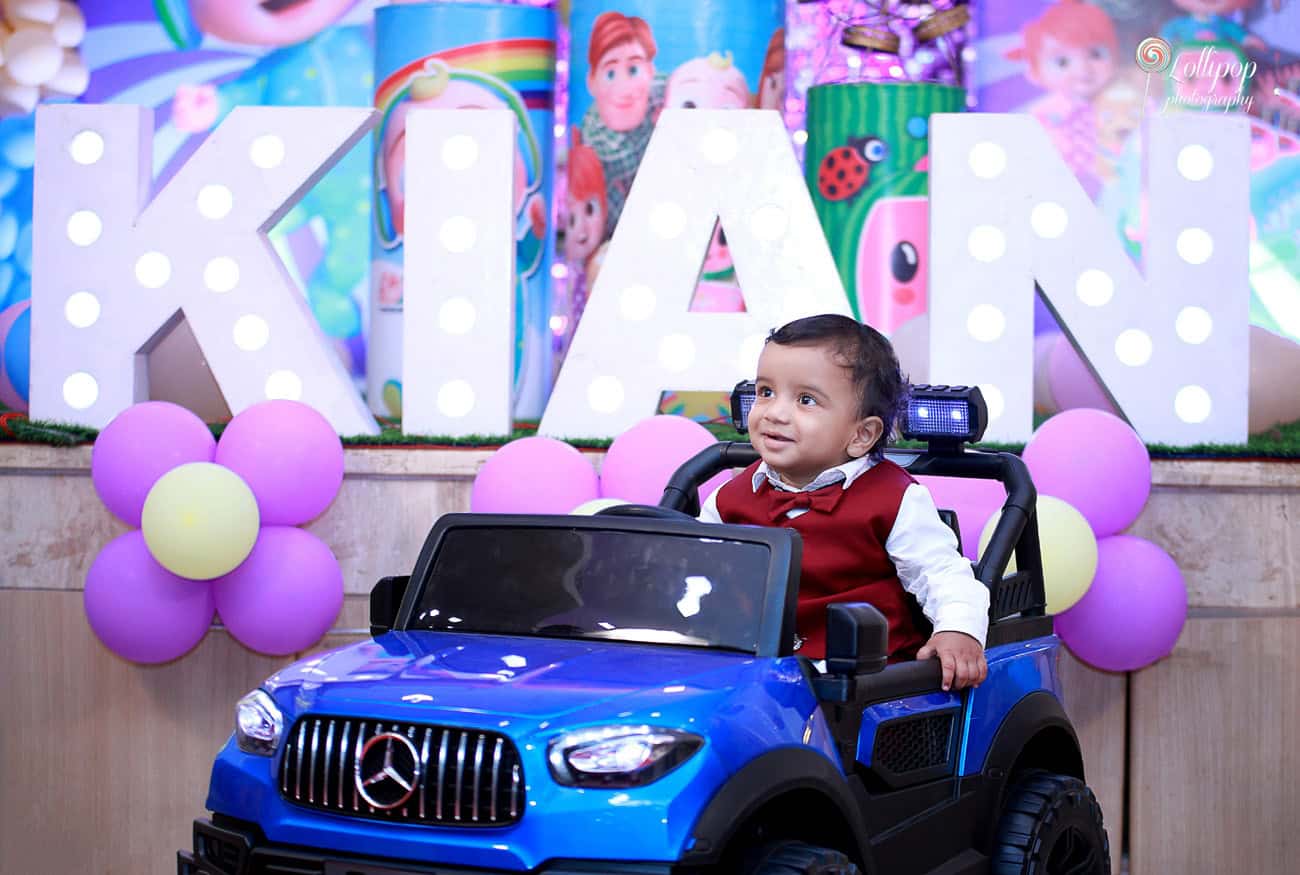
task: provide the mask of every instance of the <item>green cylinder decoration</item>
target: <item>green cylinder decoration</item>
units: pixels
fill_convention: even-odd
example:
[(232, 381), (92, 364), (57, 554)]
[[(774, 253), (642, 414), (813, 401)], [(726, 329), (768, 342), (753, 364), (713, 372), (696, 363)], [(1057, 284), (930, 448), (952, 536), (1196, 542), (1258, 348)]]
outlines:
[(855, 316), (888, 335), (903, 323), (926, 312), (928, 271), (928, 132), (931, 113), (961, 112), (965, 106), (965, 90), (935, 83), (861, 82), (817, 85), (808, 90), (805, 174), (812, 198)]

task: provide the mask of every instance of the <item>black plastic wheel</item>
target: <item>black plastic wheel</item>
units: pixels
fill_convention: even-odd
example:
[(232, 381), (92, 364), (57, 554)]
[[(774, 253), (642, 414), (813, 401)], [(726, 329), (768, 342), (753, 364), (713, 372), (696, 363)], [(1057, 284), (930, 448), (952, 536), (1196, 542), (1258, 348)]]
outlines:
[(768, 846), (760, 850), (749, 858), (749, 865), (743, 870), (749, 875), (860, 875), (860, 870), (848, 857), (839, 851), (794, 841), (783, 841)]
[(1023, 775), (1010, 791), (1001, 816), (991, 862), (991, 875), (1111, 875), (1110, 850), (1100, 808), (1091, 790), (1079, 779), (1040, 770), (1030, 770)]

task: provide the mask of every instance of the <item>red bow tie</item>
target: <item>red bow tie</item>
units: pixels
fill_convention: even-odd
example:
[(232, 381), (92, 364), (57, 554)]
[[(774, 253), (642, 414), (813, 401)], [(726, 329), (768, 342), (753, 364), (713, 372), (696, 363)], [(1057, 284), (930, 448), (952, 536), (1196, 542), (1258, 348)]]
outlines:
[(788, 512), (795, 509), (809, 509), (828, 513), (832, 512), (840, 500), (844, 491), (842, 483), (838, 482), (812, 491), (792, 492), (778, 489), (768, 484), (768, 504), (771, 520), (776, 523), (785, 518)]

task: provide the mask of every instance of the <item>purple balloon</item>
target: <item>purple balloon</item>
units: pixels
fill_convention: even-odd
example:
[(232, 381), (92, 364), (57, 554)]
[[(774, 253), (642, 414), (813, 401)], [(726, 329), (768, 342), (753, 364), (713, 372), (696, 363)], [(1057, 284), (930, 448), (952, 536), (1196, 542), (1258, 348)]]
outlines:
[(1055, 344), (1048, 357), (1048, 381), (1051, 393), (1058, 409), (1092, 408), (1114, 413), (1116, 409), (1070, 341), (1063, 339)]
[(1089, 522), (1098, 538), (1119, 533), (1135, 521), (1146, 502), (1151, 489), (1151, 463), (1147, 449), (1133, 428), (1117, 417), (1096, 409), (1076, 409), (1062, 412), (1047, 420), (1033, 435), (1024, 450), (1023, 457), (1039, 493), (1060, 498), (1079, 510)]
[(145, 498), (158, 479), (173, 468), (190, 462), (212, 462), (216, 443), (206, 423), (188, 409), (168, 402), (151, 401), (136, 404), (119, 414), (101, 431), (93, 445), (91, 471), (93, 484), (100, 498), (110, 511), (129, 525), (139, 528)]
[(290, 400), (271, 400), (248, 407), (232, 419), (217, 444), (215, 461), (238, 473), (254, 492), (264, 525), (302, 525), (323, 513), (337, 495), (343, 478), (344, 456), (340, 438), (328, 421), (310, 406)]
[(509, 442), (492, 454), (479, 470), (473, 485), (470, 506), (475, 513), (567, 514), (579, 505), (598, 497), (598, 477), (589, 459), (569, 444), (552, 438), (534, 436)]
[[(600, 487), (602, 497), (619, 497), (631, 503), (655, 505), (659, 503), (669, 479), (681, 464), (705, 448), (716, 443), (717, 439), (698, 422), (678, 415), (659, 415), (640, 421), (613, 441), (601, 466)], [(723, 471), (698, 488), (701, 504), (716, 489), (731, 478), (731, 472)]]
[(122, 535), (107, 544), (96, 557), (87, 575), (84, 593), (84, 606), (90, 626), (102, 643), (119, 656), (137, 663), (164, 663), (182, 656), (198, 643), (212, 624), (214, 605), (212, 586), (209, 582), (184, 579), (166, 570), (150, 554), (141, 531), (135, 530)]
[(1118, 535), (1098, 540), (1098, 568), (1092, 584), (1079, 602), (1055, 617), (1055, 631), (1075, 656), (1098, 669), (1117, 672), (1137, 670), (1162, 658), (1172, 651), (1185, 622), (1187, 610), (1187, 594), (1181, 573), (1173, 559), (1159, 546), (1138, 537)]
[(930, 476), (926, 475), (917, 479), (930, 490), (937, 508), (954, 511), (957, 515), (961, 537), (962, 553), (973, 562), (978, 558), (980, 536), (989, 519), (1001, 508), (1006, 498), (1005, 488), (998, 482), (984, 479)]
[(328, 546), (309, 531), (290, 526), (264, 526), (248, 558), (233, 571), (212, 581), (216, 610), (223, 623), (235, 638), (250, 649), (269, 655), (286, 655), (309, 648), (329, 630), (337, 618), (343, 602), (343, 578), (341, 568)]

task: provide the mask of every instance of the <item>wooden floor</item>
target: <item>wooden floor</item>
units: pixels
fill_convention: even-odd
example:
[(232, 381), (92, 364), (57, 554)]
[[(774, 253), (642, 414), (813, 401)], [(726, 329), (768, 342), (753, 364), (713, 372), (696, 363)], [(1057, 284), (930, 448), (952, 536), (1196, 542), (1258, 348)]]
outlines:
[[(1186, 573), (1193, 614), (1171, 658), (1131, 676), (1096, 672), (1063, 656), (1066, 705), (1083, 744), (1087, 776), (1103, 807), (1115, 855), (1126, 845), (1133, 875), (1300, 872), (1300, 655), (1300, 466), (1247, 463), (1157, 463), (1153, 497), (1134, 531), (1168, 548)], [(0, 874), (172, 875), (175, 849), (189, 846), (190, 820), (202, 812), (211, 759), (231, 732), (234, 701), (290, 659), (258, 657), (215, 627), (192, 653), (166, 666), (142, 667), (119, 660), (99, 643), (84, 620), (81, 585), (98, 548), (124, 529), (99, 506), (88, 479), (89, 451), (0, 446), (0, 547), (8, 557), (0, 587)], [(368, 587), (380, 576), (408, 570), (428, 526), (440, 513), (467, 508), (470, 481), (485, 452), (356, 450), (348, 453), (348, 474), (338, 502), (312, 527), (339, 555), (350, 595), (335, 630), (318, 647), (336, 646), (359, 637), (363, 628)]]

